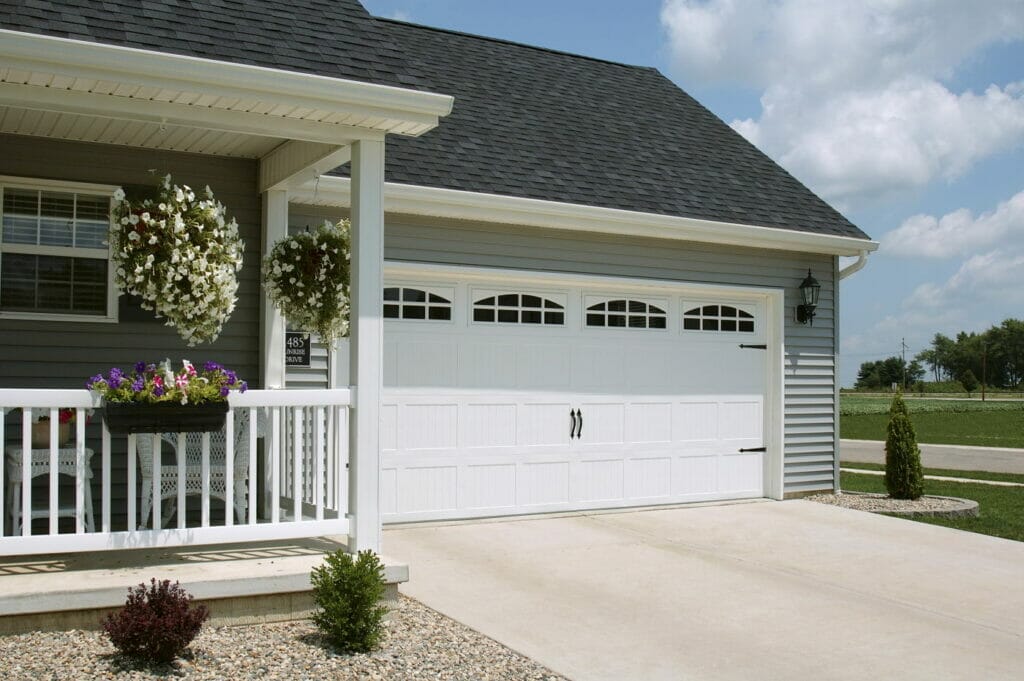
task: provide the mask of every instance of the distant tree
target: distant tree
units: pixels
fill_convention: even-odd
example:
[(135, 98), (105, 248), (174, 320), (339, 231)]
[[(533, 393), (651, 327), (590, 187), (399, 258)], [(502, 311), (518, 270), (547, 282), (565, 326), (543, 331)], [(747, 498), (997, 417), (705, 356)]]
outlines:
[(916, 439), (916, 435), (901, 393), (897, 391), (892, 400), (885, 447), (885, 484), (890, 497), (898, 499), (918, 499), (923, 493), (923, 475), (920, 458), (920, 452)]
[(967, 392), (969, 396), (979, 387), (980, 383), (974, 373), (969, 369), (965, 369), (957, 378)]

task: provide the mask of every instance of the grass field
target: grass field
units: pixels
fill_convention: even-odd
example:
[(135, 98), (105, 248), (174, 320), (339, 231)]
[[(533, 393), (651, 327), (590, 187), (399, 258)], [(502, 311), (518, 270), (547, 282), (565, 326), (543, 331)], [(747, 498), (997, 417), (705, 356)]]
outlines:
[[(1024, 488), (1001, 487), (972, 483), (959, 483), (929, 480), (925, 480), (925, 494), (949, 496), (976, 500), (980, 506), (980, 517), (957, 519), (927, 518), (913, 518), (914, 521), (922, 522), (1024, 542)], [(885, 493), (884, 480), (881, 476), (843, 472), (841, 476), (842, 490)], [(927, 475), (943, 475), (939, 470), (925, 469)]]
[[(1010, 482), (1024, 484), (1024, 474), (989, 472), (931, 468), (926, 468), (924, 474), (929, 475), (948, 477), (965, 478), (1003, 482)], [(845, 468), (878, 471), (884, 471), (886, 467), (882, 464), (863, 462), (843, 462), (841, 467)]]
[[(949, 444), (1024, 448), (1024, 402), (908, 398), (906, 402), (920, 443)], [(840, 402), (840, 431), (843, 438), (869, 440), (885, 440), (890, 398), (855, 395), (842, 395)]]

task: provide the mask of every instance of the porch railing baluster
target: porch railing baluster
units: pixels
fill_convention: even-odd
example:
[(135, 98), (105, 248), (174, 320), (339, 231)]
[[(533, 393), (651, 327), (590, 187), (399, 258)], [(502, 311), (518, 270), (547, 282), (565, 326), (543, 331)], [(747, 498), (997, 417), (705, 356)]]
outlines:
[(59, 477), (60, 472), (59, 461), (59, 410), (52, 407), (49, 411), (49, 534), (59, 534)]
[(201, 465), (201, 484), (202, 488), (201, 495), (201, 527), (210, 527), (210, 433), (204, 432), (201, 438), (201, 454), (202, 458)]
[[(143, 437), (151, 437), (152, 463), (152, 477), (153, 483), (150, 492), (152, 514), (152, 530), (159, 530), (162, 526), (162, 464), (161, 457), (162, 451), (160, 434), (155, 433), (151, 434), (144, 434)], [(140, 525), (144, 525), (148, 518), (140, 518)]]
[(270, 511), (271, 522), (277, 524), (280, 520), (279, 506), (280, 502), (281, 465), (280, 461), (282, 408), (276, 405), (272, 410), (270, 448), (271, 460), (268, 468), (271, 474), (270, 495), (271, 506)]
[(186, 499), (187, 481), (186, 477), (187, 457), (187, 437), (185, 433), (178, 433), (177, 438), (176, 454), (177, 476), (177, 498), (176, 503), (177, 529), (184, 530), (187, 526), (187, 514)]
[[(6, 484), (0, 484), (0, 538), (5, 537), (5, 522), (7, 518), (5, 492)], [(0, 406), (0, 447), (3, 451), (3, 463), (6, 464), (6, 440), (5, 425), (7, 410)], [(11, 527), (12, 535), (15, 529)]]
[(302, 467), (303, 443), (304, 410), (300, 407), (293, 407), (292, 411), (293, 431), (293, 463), (292, 468), (293, 520), (298, 521), (302, 520), (302, 504), (303, 500), (302, 485), (303, 471)]
[(312, 452), (314, 459), (315, 470), (313, 484), (313, 501), (316, 506), (315, 520), (322, 520), (324, 516), (324, 502), (325, 492), (323, 483), (324, 479), (324, 408), (317, 405), (313, 410), (315, 427), (313, 438)]
[(224, 504), (225, 510), (224, 525), (229, 528), (234, 522), (234, 457), (235, 449), (234, 445), (236, 437), (234, 426), (234, 410), (229, 410), (226, 416), (225, 429), (225, 491)]
[(101, 460), (103, 478), (101, 495), (102, 533), (108, 533), (112, 532), (111, 515), (111, 493), (112, 489), (111, 480), (111, 453), (112, 446), (110, 433), (105, 422), (101, 426)]
[(31, 433), (32, 409), (22, 409), (22, 492), (21, 501), (22, 507), (20, 519), (22, 535), (26, 537), (31, 536), (32, 521), (31, 488), (31, 455)]
[(137, 448), (137, 435), (133, 433), (127, 436), (127, 529), (130, 534), (138, 530), (138, 526), (136, 516), (136, 470)]
[(250, 525), (257, 525), (257, 444), (258, 426), (257, 422), (259, 411), (255, 408), (249, 408), (248, 429), (249, 447), (248, 504), (248, 521)]
[[(91, 485), (91, 477), (87, 476), (85, 461), (85, 409), (77, 408), (75, 413), (75, 514), (76, 534), (81, 534), (85, 532), (85, 513), (86, 485)], [(89, 508), (90, 518), (93, 517), (94, 509)], [(95, 531), (94, 526), (89, 531)], [(91, 493), (87, 496), (91, 500)]]

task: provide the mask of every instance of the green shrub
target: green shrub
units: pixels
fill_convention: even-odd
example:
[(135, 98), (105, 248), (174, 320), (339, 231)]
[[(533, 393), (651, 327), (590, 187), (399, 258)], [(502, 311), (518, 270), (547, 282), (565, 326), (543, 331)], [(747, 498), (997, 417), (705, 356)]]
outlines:
[(885, 484), (890, 496), (896, 499), (918, 499), (923, 493), (923, 475), (920, 458), (920, 452), (916, 439), (916, 435), (901, 394), (897, 393), (893, 398), (891, 406), (885, 448), (886, 455)]
[(980, 385), (980, 383), (974, 373), (970, 369), (966, 369), (957, 377), (964, 389), (969, 395), (975, 391)]
[(192, 597), (176, 582), (172, 585), (169, 580), (157, 581), (152, 578), (149, 589), (143, 583), (129, 590), (126, 604), (120, 611), (108, 615), (101, 625), (113, 644), (124, 656), (138, 661), (168, 663), (181, 653), (198, 634), (209, 613), (204, 605), (192, 606)]
[(313, 595), (316, 608), (312, 620), (328, 640), (341, 653), (369, 652), (378, 645), (384, 631), (383, 620), (388, 608), (380, 603), (385, 591), (384, 568), (378, 556), (370, 550), (361, 551), (355, 559), (349, 553), (339, 550), (325, 557), (325, 564), (314, 568), (312, 574)]

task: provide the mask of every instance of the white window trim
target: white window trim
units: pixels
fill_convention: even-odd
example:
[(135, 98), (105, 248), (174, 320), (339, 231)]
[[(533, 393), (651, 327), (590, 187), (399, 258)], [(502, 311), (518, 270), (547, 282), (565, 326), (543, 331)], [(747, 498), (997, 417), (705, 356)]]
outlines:
[[(679, 325), (682, 334), (693, 334), (711, 337), (740, 337), (749, 339), (762, 336), (761, 305), (733, 300), (715, 299), (702, 300), (688, 299), (683, 299), (680, 311)], [(737, 321), (752, 321), (754, 325), (754, 331), (732, 331), (696, 329), (685, 329), (685, 320), (690, 319), (704, 320), (703, 312), (699, 317), (687, 317), (687, 312), (695, 308), (702, 308), (709, 305), (733, 307), (753, 316), (749, 319), (736, 317)], [(721, 321), (722, 316), (715, 318)]]
[[(118, 294), (114, 282), (114, 268), (111, 249), (108, 243), (107, 249), (107, 288), (106, 315), (94, 315), (48, 312), (24, 312), (0, 311), (0, 319), (65, 322), (102, 323), (118, 323)], [(110, 195), (110, 221), (113, 225), (113, 194), (119, 187), (112, 185), (38, 179), (0, 175), (0, 206), (2, 207), (4, 189), (13, 188), (37, 191), (52, 191), (73, 193)], [(2, 240), (3, 228), (3, 213), (0, 209), (0, 252), (67, 257), (80, 257), (98, 259), (97, 254), (100, 249), (92, 249), (76, 247), (21, 244), (4, 244)]]
[[(426, 309), (427, 318), (421, 319), (398, 317), (383, 317), (383, 305), (399, 305), (400, 312), (405, 307), (406, 301), (391, 301), (383, 300), (382, 305), (382, 318), (386, 324), (400, 323), (421, 324), (434, 324), (449, 325), (454, 324), (456, 313), (456, 285), (442, 286), (434, 284), (425, 284), (421, 282), (413, 282), (386, 280), (382, 287), (382, 291), (389, 288), (397, 288), (401, 291), (405, 289), (413, 289), (424, 291), (428, 296), (428, 302), (419, 303), (408, 301), (412, 305), (422, 304)], [(429, 311), (431, 307), (439, 309), (446, 307), (450, 310), (449, 319), (429, 319)], [(429, 294), (437, 295), (448, 300), (448, 304), (440, 303), (429, 303)]]
[[(596, 333), (611, 333), (622, 332), (637, 333), (646, 332), (667, 333), (671, 328), (673, 321), (670, 300), (666, 298), (659, 298), (633, 294), (614, 292), (616, 293), (588, 293), (584, 295), (581, 305), (582, 324), (584, 329), (588, 329)], [(587, 323), (587, 314), (600, 314), (605, 316), (606, 322), (608, 315), (616, 315), (635, 316), (642, 315), (648, 322), (644, 327), (630, 327), (592, 326)], [(593, 311), (589, 309), (592, 305), (611, 302), (624, 299), (628, 302), (641, 302), (648, 306), (647, 310), (642, 313), (603, 311)], [(649, 326), (651, 316), (665, 319), (665, 328), (658, 328)], [(664, 311), (660, 313), (650, 313), (650, 306), (654, 306)]]
[[(469, 292), (468, 309), (468, 318), (470, 326), (481, 326), (485, 327), (504, 326), (512, 328), (529, 327), (566, 328), (569, 323), (569, 295), (564, 291), (553, 291), (549, 289), (534, 289), (526, 287), (492, 288), (480, 288), (472, 287)], [(549, 301), (562, 306), (560, 308), (526, 308), (521, 305), (514, 307), (497, 305), (497, 299), (500, 296), (509, 294), (530, 295), (541, 298), (542, 302)], [(495, 307), (484, 306), (480, 309), (493, 309), (496, 313), (494, 322), (476, 321), (474, 317), (478, 301), (493, 296), (496, 300)], [(520, 321), (512, 322), (502, 322), (497, 320), (497, 310), (517, 310)], [(522, 311), (538, 311), (542, 313), (542, 322), (535, 324), (521, 322)], [(543, 321), (544, 312), (559, 312), (563, 314), (563, 320), (561, 324), (547, 323)]]

